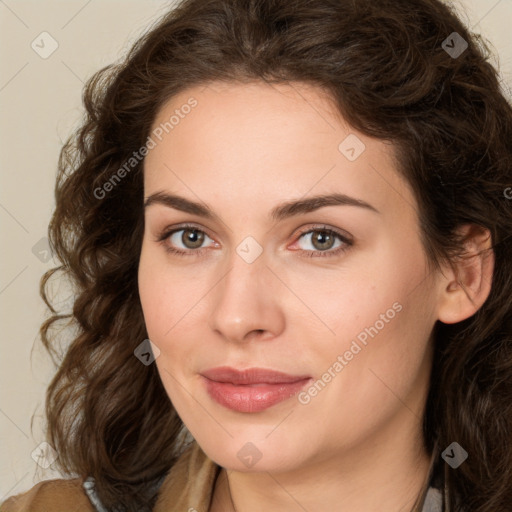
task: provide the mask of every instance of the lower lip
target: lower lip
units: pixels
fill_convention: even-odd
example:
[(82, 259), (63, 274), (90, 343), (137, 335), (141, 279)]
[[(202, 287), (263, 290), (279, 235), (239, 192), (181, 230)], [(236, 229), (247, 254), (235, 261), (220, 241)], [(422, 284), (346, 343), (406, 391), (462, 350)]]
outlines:
[(311, 378), (305, 379), (291, 383), (239, 385), (218, 382), (202, 377), (205, 381), (207, 391), (212, 399), (216, 401), (220, 404), (232, 410), (240, 412), (260, 412), (274, 405), (290, 398), (297, 393), (311, 381)]

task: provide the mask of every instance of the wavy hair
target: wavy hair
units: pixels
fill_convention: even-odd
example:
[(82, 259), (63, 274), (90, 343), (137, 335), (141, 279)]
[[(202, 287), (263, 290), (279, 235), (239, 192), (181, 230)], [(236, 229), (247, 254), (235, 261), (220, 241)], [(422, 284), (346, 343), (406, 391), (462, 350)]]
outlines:
[[(51, 247), (61, 263), (41, 277), (40, 292), (51, 313), (40, 329), (43, 344), (58, 361), (58, 369), (46, 392), (47, 439), (59, 453), (59, 468), (66, 474), (94, 477), (101, 500), (111, 510), (150, 510), (155, 501), (153, 484), (169, 471), (182, 449), (184, 427), (162, 385), (156, 365), (142, 366), (133, 351), (147, 336), (138, 292), (137, 275), (143, 232), (143, 158), (107, 193), (104, 185), (146, 144), (155, 117), (165, 102), (185, 88), (214, 81), (241, 82), (263, 80), (269, 83), (304, 82), (326, 89), (340, 114), (359, 132), (392, 143), (396, 151), (398, 171), (410, 183), (418, 204), (422, 242), (433, 269), (464, 255), (464, 244), (455, 230), (464, 223), (474, 223), (489, 230), (496, 259), (490, 295), (481, 308), (467, 320), (450, 326), (437, 322), (433, 331), (434, 361), (423, 425), (425, 447), (439, 461), (440, 451), (456, 440), (470, 455), (456, 471), (440, 461), (435, 471), (443, 472), (451, 511), (483, 512), (509, 510), (512, 499), (512, 334), (511, 311), (512, 283), (512, 107), (501, 85), (487, 42), (467, 29), (454, 10), (438, 0), (184, 0), (149, 27), (121, 60), (98, 71), (88, 81), (83, 92), (84, 120), (62, 147), (55, 189), (56, 207), (48, 228)], [(48, 282), (55, 272), (70, 279), (76, 294), (71, 313), (57, 312), (47, 295)], [(65, 348), (58, 348), (54, 329), (65, 321), (76, 328)], [(454, 55), (454, 31), (469, 45), (460, 55)]]

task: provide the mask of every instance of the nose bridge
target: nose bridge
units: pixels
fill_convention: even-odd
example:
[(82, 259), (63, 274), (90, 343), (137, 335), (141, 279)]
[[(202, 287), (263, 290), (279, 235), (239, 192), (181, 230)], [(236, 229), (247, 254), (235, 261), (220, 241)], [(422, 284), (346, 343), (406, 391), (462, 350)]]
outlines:
[(227, 271), (216, 288), (216, 292), (213, 297), (212, 313), (210, 317), (210, 326), (228, 339), (235, 341), (244, 341), (252, 331), (270, 331), (275, 334), (281, 327), (282, 317), (278, 300), (278, 292), (274, 289), (276, 283), (272, 283), (272, 274), (267, 267), (267, 260), (261, 246), (253, 239), (244, 239), (235, 249), (229, 259)]

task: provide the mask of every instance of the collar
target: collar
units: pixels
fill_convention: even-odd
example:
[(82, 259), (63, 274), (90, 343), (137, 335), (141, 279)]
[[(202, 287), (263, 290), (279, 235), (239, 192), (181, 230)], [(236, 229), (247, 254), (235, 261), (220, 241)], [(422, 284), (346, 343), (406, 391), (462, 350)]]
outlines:
[(195, 440), (184, 451), (165, 478), (160, 488), (157, 501), (154, 508), (154, 512), (208, 512), (216, 478), (221, 471), (221, 467), (208, 458)]

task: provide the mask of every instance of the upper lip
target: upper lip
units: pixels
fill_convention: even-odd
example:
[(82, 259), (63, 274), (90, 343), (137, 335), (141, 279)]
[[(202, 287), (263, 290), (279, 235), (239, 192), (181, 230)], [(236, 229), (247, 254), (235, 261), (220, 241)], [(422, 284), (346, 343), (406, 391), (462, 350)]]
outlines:
[(307, 375), (293, 375), (269, 369), (255, 367), (242, 370), (238, 370), (234, 368), (223, 366), (225, 367), (218, 367), (206, 370), (200, 374), (211, 380), (218, 382), (230, 383), (236, 385), (266, 383), (270, 384), (291, 383), (311, 378)]

